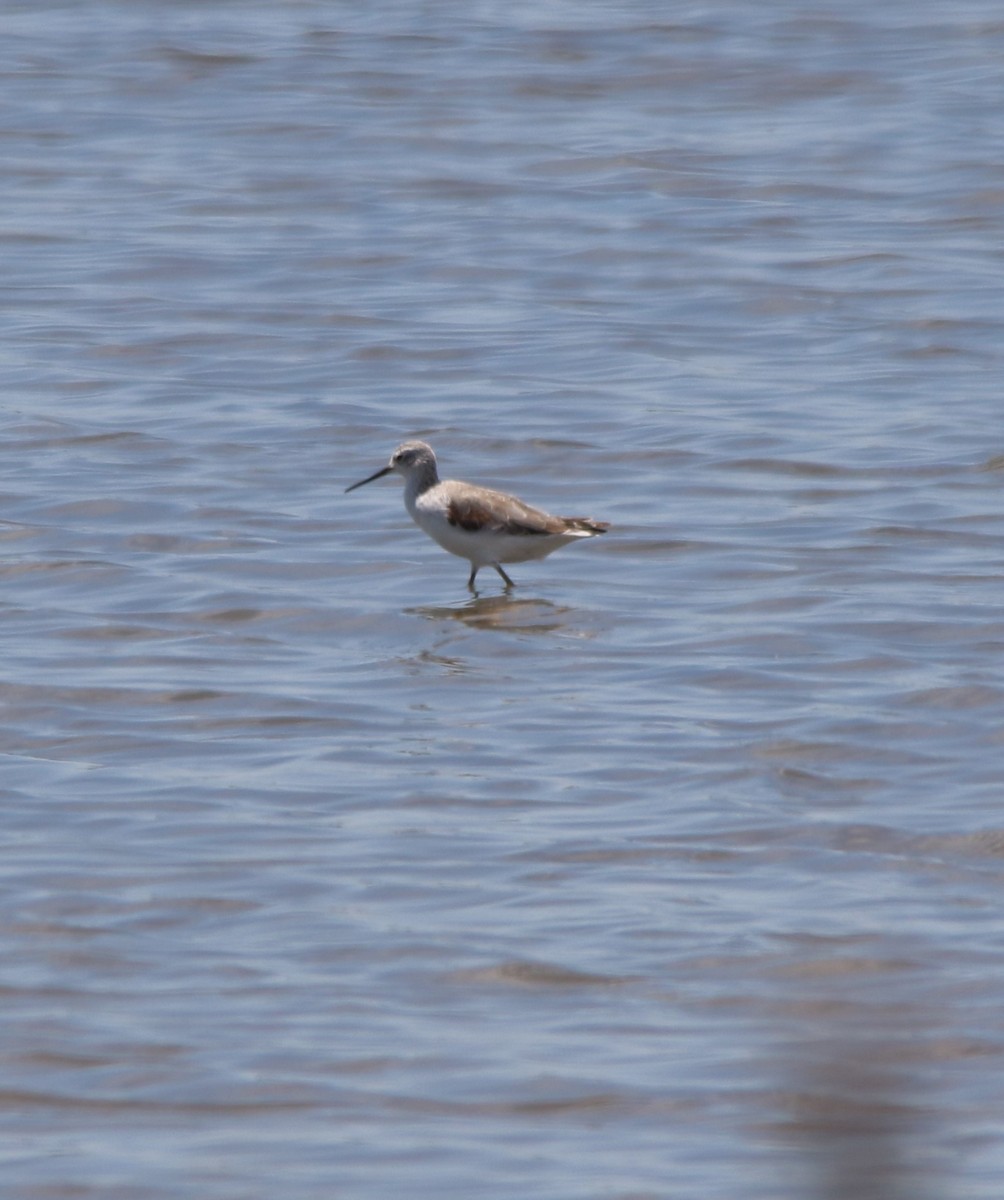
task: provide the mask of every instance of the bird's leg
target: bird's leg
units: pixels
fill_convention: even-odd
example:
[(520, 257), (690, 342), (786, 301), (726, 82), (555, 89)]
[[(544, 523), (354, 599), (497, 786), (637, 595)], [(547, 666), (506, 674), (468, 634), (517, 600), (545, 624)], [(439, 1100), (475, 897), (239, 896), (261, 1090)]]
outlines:
[(470, 591), (475, 591), (475, 580), (478, 570), (478, 566), (472, 562), (472, 568), (467, 585)]
[(499, 564), (493, 564), (496, 570), (504, 581), (507, 589), (513, 588), (515, 584)]

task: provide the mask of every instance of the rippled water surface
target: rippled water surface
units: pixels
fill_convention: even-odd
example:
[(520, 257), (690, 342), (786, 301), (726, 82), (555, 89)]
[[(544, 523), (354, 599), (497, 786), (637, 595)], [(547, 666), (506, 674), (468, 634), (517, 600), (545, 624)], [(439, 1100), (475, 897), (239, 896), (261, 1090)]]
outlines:
[[(4, 836), (0, 1144), (5, 1195), (27, 1200), (319, 1200), (400, 1196), (498, 1200), (871, 1200), (999, 1197), (1004, 1169), (1004, 771), (1004, 438), (1001, 385), (1004, 336), (1004, 18), (986, 2), (611, 4), (96, 1), (9, 3), (0, 48), (3, 429), (0, 772)], [(548, 509), (610, 520), (610, 534), (513, 569), (513, 593), (442, 552), (409, 522), (396, 478), (344, 495), (408, 435), (432, 442), (446, 474), (507, 488)]]

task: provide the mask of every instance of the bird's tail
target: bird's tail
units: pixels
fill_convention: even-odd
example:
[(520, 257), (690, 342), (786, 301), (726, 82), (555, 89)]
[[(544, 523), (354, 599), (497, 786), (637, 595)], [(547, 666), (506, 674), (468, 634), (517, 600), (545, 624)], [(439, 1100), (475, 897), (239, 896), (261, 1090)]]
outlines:
[(609, 522), (597, 521), (591, 518), (579, 517), (563, 517), (568, 527), (566, 532), (583, 536), (592, 536), (606, 532), (610, 527)]

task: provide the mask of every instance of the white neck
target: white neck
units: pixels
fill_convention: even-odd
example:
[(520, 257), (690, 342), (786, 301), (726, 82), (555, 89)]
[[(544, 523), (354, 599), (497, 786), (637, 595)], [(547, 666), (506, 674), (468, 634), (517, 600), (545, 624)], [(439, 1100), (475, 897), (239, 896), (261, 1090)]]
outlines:
[(405, 478), (404, 499), (406, 506), (410, 509), (420, 495), (439, 483), (437, 468), (435, 462), (418, 464)]

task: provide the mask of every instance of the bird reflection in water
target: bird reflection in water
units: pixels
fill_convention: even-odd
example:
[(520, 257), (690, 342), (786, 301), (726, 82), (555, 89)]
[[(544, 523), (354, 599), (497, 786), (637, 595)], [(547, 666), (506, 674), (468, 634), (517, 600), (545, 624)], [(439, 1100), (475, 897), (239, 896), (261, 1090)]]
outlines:
[(940, 1195), (932, 1160), (923, 1153), (934, 1131), (928, 1127), (935, 1108), (931, 1097), (909, 1073), (908, 1065), (896, 1060), (904, 1051), (894, 1043), (852, 1037), (804, 1050), (804, 1064), (793, 1081), (794, 1087), (779, 1094), (790, 1114), (784, 1129), (786, 1139), (802, 1148), (808, 1194), (819, 1200), (933, 1200)]
[(405, 610), (429, 620), (440, 621), (458, 621), (474, 629), (496, 629), (509, 632), (553, 634), (567, 627), (567, 617), (575, 611), (571, 607), (558, 605), (544, 599), (516, 598), (507, 593), (487, 596), (479, 596), (457, 606), (421, 606)]

